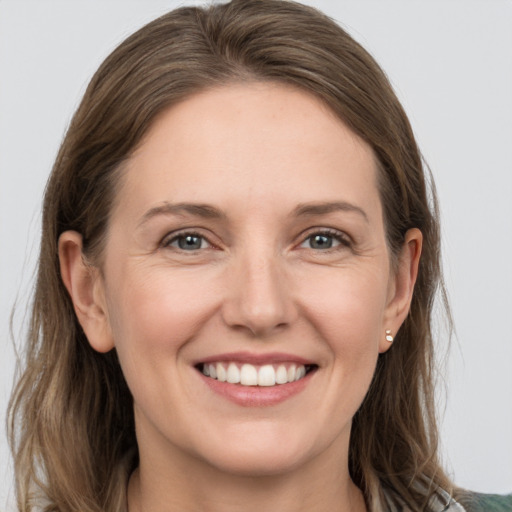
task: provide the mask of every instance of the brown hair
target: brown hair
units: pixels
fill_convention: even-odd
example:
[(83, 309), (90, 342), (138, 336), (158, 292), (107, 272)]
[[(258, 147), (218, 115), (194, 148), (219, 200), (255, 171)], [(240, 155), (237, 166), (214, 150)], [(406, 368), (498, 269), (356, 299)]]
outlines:
[(124, 509), (127, 477), (137, 464), (132, 400), (114, 351), (103, 355), (92, 350), (84, 335), (60, 276), (57, 249), (59, 234), (68, 229), (82, 233), (86, 258), (99, 265), (108, 227), (109, 214), (123, 164), (161, 111), (199, 90), (236, 81), (272, 81), (293, 85), (318, 97), (372, 147), (380, 166), (379, 182), (390, 251), (396, 255), (409, 228), (418, 227), (424, 238), (419, 274), (409, 316), (398, 333), (392, 349), (380, 356), (371, 387), (353, 422), (349, 462), (352, 479), (361, 488), (372, 511), (395, 501), (415, 511), (424, 510), (428, 500), (442, 489), (452, 489), (437, 459), (437, 433), (433, 389), (433, 348), (431, 322), (434, 297), (442, 285), (439, 263), (439, 233), (433, 190), (429, 201), (422, 162), (409, 122), (384, 73), (369, 54), (338, 25), (314, 9), (291, 2), (275, 0), (235, 0), (227, 5), (177, 9), (146, 25), (122, 43), (102, 64), (90, 83), (60, 149), (45, 194), (41, 248), (24, 371), (14, 391), (10, 406), (10, 433), (15, 462), (19, 511), (27, 512), (37, 505), (47, 511), (113, 512)]

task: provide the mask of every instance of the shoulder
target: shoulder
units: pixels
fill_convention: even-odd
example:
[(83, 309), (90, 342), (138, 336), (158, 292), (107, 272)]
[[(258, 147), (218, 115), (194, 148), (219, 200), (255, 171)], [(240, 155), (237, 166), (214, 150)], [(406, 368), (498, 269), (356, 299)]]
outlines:
[(486, 494), (476, 493), (464, 491), (461, 495), (457, 497), (457, 502), (464, 507), (465, 512), (512, 512), (512, 494), (506, 495)]

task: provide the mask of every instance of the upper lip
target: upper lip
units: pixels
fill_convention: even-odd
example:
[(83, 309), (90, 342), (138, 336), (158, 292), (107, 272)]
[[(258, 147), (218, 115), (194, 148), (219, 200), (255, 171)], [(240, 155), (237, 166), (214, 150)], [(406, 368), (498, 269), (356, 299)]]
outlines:
[(196, 361), (194, 365), (205, 363), (213, 363), (225, 361), (228, 362), (234, 362), (242, 364), (246, 363), (256, 365), (287, 363), (292, 363), (304, 365), (311, 365), (315, 364), (314, 361), (309, 360), (299, 356), (291, 354), (279, 352), (263, 353), (259, 354), (248, 352), (231, 352), (227, 353), (222, 353), (207, 357)]

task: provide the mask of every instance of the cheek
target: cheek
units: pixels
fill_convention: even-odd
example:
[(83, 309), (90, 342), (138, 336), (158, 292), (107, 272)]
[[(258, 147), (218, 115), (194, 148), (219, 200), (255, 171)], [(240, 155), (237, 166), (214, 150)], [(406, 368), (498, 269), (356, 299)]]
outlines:
[(112, 286), (109, 303), (110, 321), (117, 350), (122, 358), (124, 352), (130, 352), (135, 356), (158, 364), (158, 356), (179, 351), (181, 347), (193, 338), (199, 328), (216, 308), (216, 296), (207, 285), (208, 279), (202, 278), (193, 272), (174, 273), (167, 269), (149, 269), (142, 271), (127, 270), (123, 273), (126, 278), (117, 280), (118, 286)]
[(315, 286), (303, 287), (301, 291), (302, 316), (313, 328), (318, 344), (327, 347), (329, 354), (326, 359), (327, 363), (325, 367), (327, 385), (323, 398), (317, 405), (318, 418), (330, 417), (329, 426), (320, 426), (328, 436), (335, 437), (348, 426), (362, 403), (372, 380), (379, 353), (379, 340), (383, 333), (382, 329), (387, 293), (387, 275), (377, 270), (360, 272), (355, 269), (341, 268), (317, 273), (314, 280)]
[(341, 417), (352, 417), (359, 407), (366, 394), (374, 373), (379, 353), (379, 342), (384, 334), (383, 325), (385, 308), (387, 300), (387, 274), (376, 267), (362, 272), (352, 269), (338, 269), (323, 278), (318, 274), (315, 280), (316, 286), (310, 288), (308, 293), (303, 293), (304, 315), (320, 337), (321, 342), (328, 346), (332, 362), (330, 366), (331, 398), (330, 406), (335, 408)]
[[(186, 397), (190, 400), (192, 391), (183, 386), (190, 368), (183, 364), (183, 350), (196, 336), (215, 310), (215, 294), (205, 292), (201, 279), (191, 273), (184, 277), (165, 269), (150, 268), (144, 269), (136, 267), (119, 273), (123, 278), (111, 283), (108, 296), (110, 319), (115, 344), (122, 370), (139, 411), (154, 424), (165, 424), (179, 412), (173, 407), (162, 407), (162, 404), (178, 404)], [(175, 425), (182, 425), (176, 420)]]
[(330, 269), (330, 272), (318, 273), (313, 281), (316, 285), (302, 288), (301, 295), (304, 314), (329, 344), (337, 357), (344, 357), (351, 353), (355, 355), (359, 353), (363, 356), (367, 353), (378, 349), (378, 345), (383, 329), (384, 314), (387, 301), (387, 284), (386, 273), (375, 269), (370, 269), (363, 272), (358, 269)]

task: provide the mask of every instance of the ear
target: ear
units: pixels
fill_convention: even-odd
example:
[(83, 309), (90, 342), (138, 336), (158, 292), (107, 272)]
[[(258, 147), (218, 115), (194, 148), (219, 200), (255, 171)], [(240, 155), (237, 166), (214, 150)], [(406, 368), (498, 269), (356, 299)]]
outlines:
[(79, 322), (82, 327), (91, 346), (98, 352), (107, 352), (113, 348), (114, 344), (107, 313), (103, 280), (98, 268), (88, 264), (82, 252), (83, 246), (82, 237), (77, 231), (66, 231), (60, 235), (58, 244), (61, 275), (65, 286), (70, 296)]
[[(388, 300), (384, 317), (384, 330), (390, 330), (393, 336), (395, 336), (408, 314), (417, 277), (423, 239), (421, 231), (415, 227), (407, 231), (402, 248), (398, 256), (399, 259), (395, 274), (391, 278)], [(379, 344), (379, 352), (382, 353), (388, 350), (391, 344), (387, 341), (383, 331), (381, 340)]]

